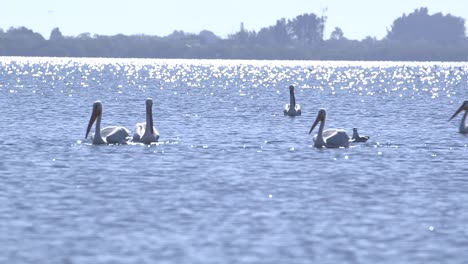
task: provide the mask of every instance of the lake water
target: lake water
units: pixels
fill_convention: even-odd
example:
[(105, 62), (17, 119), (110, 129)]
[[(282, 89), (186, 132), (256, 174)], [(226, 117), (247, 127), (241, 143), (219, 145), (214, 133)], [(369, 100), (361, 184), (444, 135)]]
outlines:
[[(468, 137), (457, 132), (461, 115), (449, 122), (450, 117), (468, 96), (468, 63), (429, 63), (187, 60), (32, 58), (2, 57), (0, 63), (0, 263), (417, 263), (467, 263), (468, 257)], [(94, 146), (84, 137), (94, 101), (101, 100), (103, 104), (103, 125), (122, 125), (132, 130), (135, 124), (145, 120), (145, 100), (148, 96), (153, 98), (154, 123), (160, 134), (160, 143), (147, 146), (138, 144)], [(342, 127), (351, 135), (353, 126), (370, 138), (368, 142), (355, 144), (345, 149), (316, 149), (308, 132), (320, 108), (327, 108), (327, 128)], [(291, 83), (296, 86), (296, 100), (302, 107), (302, 116), (292, 118), (283, 115), (283, 106), (290, 101), (288, 87)]]

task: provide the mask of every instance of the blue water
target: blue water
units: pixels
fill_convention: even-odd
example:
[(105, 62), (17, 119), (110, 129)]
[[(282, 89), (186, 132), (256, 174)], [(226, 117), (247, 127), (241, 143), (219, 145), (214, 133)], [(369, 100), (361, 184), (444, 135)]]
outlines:
[[(418, 63), (275, 61), (168, 60), (14, 58), (2, 57), (0, 64), (0, 263), (467, 263), (468, 256), (468, 136), (457, 133), (461, 115), (449, 122), (450, 117), (468, 96), (468, 63)], [(160, 134), (160, 143), (148, 146), (139, 144), (95, 146), (84, 138), (94, 100), (103, 101), (103, 125), (121, 125), (130, 128), (145, 119), (145, 100), (148, 96), (153, 98), (154, 123)], [(348, 149), (316, 149), (308, 132), (320, 108), (327, 108), (327, 128), (342, 127), (351, 135), (353, 126), (371, 139), (366, 143), (353, 144)], [(289, 102), (289, 84), (296, 85), (296, 100), (302, 107), (302, 117), (283, 117), (283, 106)]]

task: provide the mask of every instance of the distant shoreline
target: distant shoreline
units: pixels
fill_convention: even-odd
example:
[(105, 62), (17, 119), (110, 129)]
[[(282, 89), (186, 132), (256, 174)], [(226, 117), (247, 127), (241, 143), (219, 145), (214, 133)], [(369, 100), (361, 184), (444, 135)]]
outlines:
[(328, 39), (323, 36), (327, 17), (320, 17), (314, 14), (304, 14), (288, 20), (281, 18), (275, 25), (264, 28), (257, 32), (246, 30), (242, 23), (238, 32), (225, 39), (219, 37), (210, 31), (204, 30), (197, 34), (186, 33), (182, 31), (176, 31), (165, 37), (142, 35), (133, 35), (129, 36), (120, 34), (112, 36), (81, 34), (75, 37), (63, 36), (59, 28), (53, 29), (49, 39), (24, 27), (12, 28), (6, 31), (0, 30), (0, 56), (79, 57), (167, 59), (284, 60), (354, 61), (440, 61), (459, 62), (468, 61), (468, 39), (466, 35), (465, 19), (439, 13), (430, 16), (427, 8), (420, 8), (410, 14), (397, 18), (385, 38), (380, 40), (370, 36), (362, 40), (351, 40), (346, 38), (343, 31), (336, 26)]
[(239, 63), (239, 64), (253, 62), (261, 64), (269, 64), (276, 61), (279, 64), (283, 63), (288, 64), (288, 62), (295, 64), (304, 64), (304, 66), (310, 66), (316, 64), (320, 64), (327, 63), (333, 65), (341, 65), (345, 64), (351, 66), (357, 66), (363, 63), (375, 64), (376, 65), (389, 64), (389, 66), (410, 65), (419, 66), (422, 64), (435, 65), (446, 64), (451, 65), (468, 64), (468, 61), (407, 61), (399, 60), (401, 61), (379, 60), (303, 60), (299, 59), (293, 60), (283, 59), (279, 60), (273, 59), (219, 59), (175, 58), (132, 58), (110, 57), (74, 57), (40, 56), (0, 56), (0, 61), (5, 60), (14, 61), (23, 60), (27, 61), (36, 60), (85, 60), (83, 61), (96, 60), (102, 61), (111, 60), (121, 60), (128, 61), (135, 60), (142, 61), (146, 60), (151, 61), (163, 61), (175, 63), (200, 61), (205, 62), (225, 62), (227, 61)]

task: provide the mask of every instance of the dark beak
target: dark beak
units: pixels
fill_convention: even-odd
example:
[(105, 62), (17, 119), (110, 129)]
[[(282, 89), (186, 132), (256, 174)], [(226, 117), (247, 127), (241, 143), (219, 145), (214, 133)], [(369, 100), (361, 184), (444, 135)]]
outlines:
[(153, 106), (149, 105), (147, 107), (147, 111), (149, 116), (149, 120), (150, 124), (149, 123), (151, 135), (153, 135), (154, 134), (153, 125), (152, 107)]
[(449, 120), (450, 121), (451, 120), (463, 110), (464, 110), (464, 105), (460, 106), (460, 107), (452, 116)]
[(313, 130), (322, 119), (320, 115), (321, 114), (318, 114), (309, 132), (310, 135)]
[(86, 132), (86, 135), (85, 137), (86, 139), (90, 131), (92, 126), (94, 123), (97, 117), (97, 114), (95, 110), (93, 108), (93, 111), (90, 119), (88, 125)]

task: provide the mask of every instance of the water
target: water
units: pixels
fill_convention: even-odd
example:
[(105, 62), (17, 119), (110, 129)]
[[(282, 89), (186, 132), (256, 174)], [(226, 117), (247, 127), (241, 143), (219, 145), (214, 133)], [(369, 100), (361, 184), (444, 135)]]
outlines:
[[(451, 121), (447, 120), (468, 96), (468, 63), (433, 63), (245, 61), (12, 58), (4, 57), (0, 61), (0, 223), (0, 263), (401, 263), (465, 263), (468, 258), (468, 137), (457, 133), (461, 116)], [(93, 101), (103, 101), (103, 125), (122, 125), (132, 129), (136, 123), (144, 121), (146, 97), (153, 97), (154, 122), (161, 136), (159, 144), (93, 146), (84, 137)], [(327, 108), (327, 128), (343, 127), (351, 134), (354, 126), (364, 135), (370, 135), (370, 140), (344, 149), (316, 149), (308, 132), (320, 108)], [(302, 106), (303, 116), (292, 118), (283, 116), (283, 106), (289, 102), (289, 84), (296, 85), (296, 101)]]

